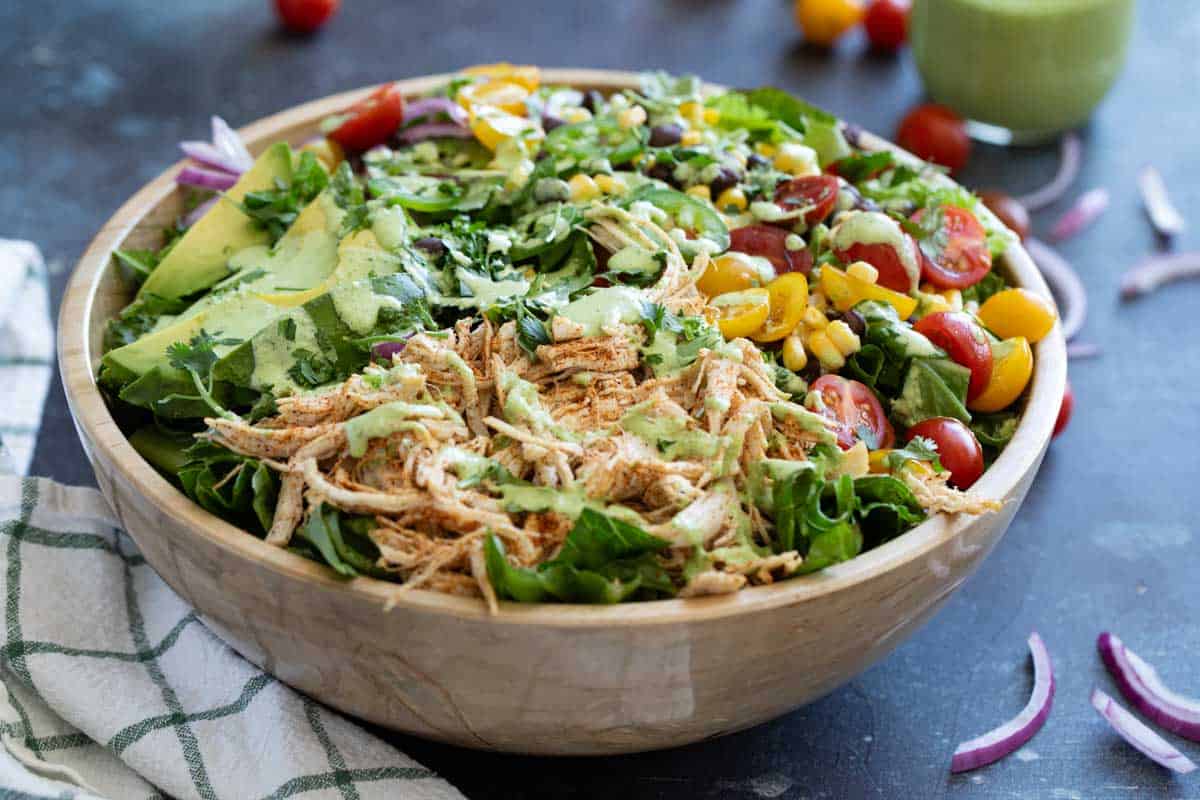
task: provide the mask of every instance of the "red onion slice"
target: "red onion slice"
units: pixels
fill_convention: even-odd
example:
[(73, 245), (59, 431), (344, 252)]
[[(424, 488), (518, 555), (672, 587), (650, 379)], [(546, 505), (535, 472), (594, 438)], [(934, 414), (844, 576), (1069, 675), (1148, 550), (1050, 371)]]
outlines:
[(397, 137), (402, 141), (409, 144), (432, 138), (447, 137), (466, 139), (473, 137), (472, 132), (468, 129), (452, 123), (423, 123), (401, 130)]
[(1152, 166), (1146, 166), (1138, 174), (1138, 185), (1146, 212), (1153, 226), (1160, 235), (1168, 238), (1182, 233), (1186, 226), (1185, 220), (1171, 201), (1164, 181), (1160, 172)]
[(195, 224), (199, 219), (219, 201), (219, 196), (214, 196), (199, 205), (183, 217), (182, 222), (183, 227), (188, 228)]
[(1182, 279), (1200, 277), (1200, 250), (1183, 253), (1151, 257), (1123, 275), (1120, 290), (1123, 299), (1132, 299), (1150, 292), (1165, 284)]
[(371, 348), (371, 352), (374, 358), (381, 360), (390, 360), (404, 351), (407, 341), (399, 340), (375, 343)]
[(1058, 252), (1040, 240), (1030, 238), (1023, 244), (1046, 279), (1059, 305), (1064, 336), (1068, 341), (1077, 335), (1082, 328), (1086, 319), (1088, 308), (1088, 301), (1085, 287), (1078, 273)]
[(1048, 184), (1037, 190), (1016, 199), (1030, 211), (1036, 211), (1051, 205), (1064, 195), (1077, 178), (1082, 160), (1082, 144), (1077, 134), (1072, 132), (1064, 136), (1061, 145), (1060, 166), (1056, 175)]
[(175, 178), (177, 184), (212, 190), (223, 191), (232, 187), (238, 181), (238, 176), (221, 170), (214, 170), (203, 167), (190, 165), (182, 168)]
[(1061, 241), (1076, 235), (1095, 221), (1108, 207), (1110, 198), (1108, 191), (1102, 188), (1096, 188), (1081, 195), (1071, 208), (1062, 215), (1054, 225), (1051, 231), (1051, 237), (1057, 241)]
[(215, 115), (211, 118), (212, 136), (213, 144), (217, 150), (226, 156), (230, 163), (239, 173), (248, 170), (253, 164), (254, 160), (241, 138), (221, 117)]
[(967, 771), (993, 763), (1017, 750), (1034, 736), (1046, 721), (1052, 706), (1055, 684), (1051, 659), (1043, 640), (1036, 632), (1032, 632), (1028, 640), (1034, 668), (1034, 686), (1029, 701), (1021, 712), (1010, 721), (979, 737), (960, 744), (953, 755), (951, 771), (955, 773)]
[(1160, 765), (1182, 774), (1191, 773), (1197, 766), (1181, 752), (1143, 723), (1109, 696), (1098, 689), (1093, 689), (1091, 696), (1091, 704), (1118, 734), (1136, 749)]
[(1105, 631), (1098, 637), (1097, 644), (1101, 657), (1110, 673), (1116, 681), (1123, 695), (1141, 712), (1162, 728), (1194, 741), (1200, 741), (1200, 701), (1182, 696), (1167, 688), (1154, 668), (1126, 647), (1118, 637)]
[(463, 125), (467, 124), (467, 114), (463, 107), (448, 98), (421, 98), (410, 102), (406, 105), (404, 116), (405, 122), (415, 121), (439, 113), (445, 114), (453, 122)]

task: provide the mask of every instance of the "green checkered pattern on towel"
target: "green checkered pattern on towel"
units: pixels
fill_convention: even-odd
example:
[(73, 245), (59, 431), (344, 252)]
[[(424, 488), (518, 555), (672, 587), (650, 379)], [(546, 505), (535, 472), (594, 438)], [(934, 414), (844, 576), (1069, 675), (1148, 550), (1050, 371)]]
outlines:
[(0, 483), (0, 577), (6, 597), (0, 671), (7, 697), (0, 700), (0, 798), (277, 798), (449, 800), (463, 796), (436, 775), (338, 715), (295, 692), (241, 658), (206, 629), (197, 616), (152, 571), (127, 535), (117, 528), (102, 497), (95, 490), (64, 487), (47, 480), (1, 476)]

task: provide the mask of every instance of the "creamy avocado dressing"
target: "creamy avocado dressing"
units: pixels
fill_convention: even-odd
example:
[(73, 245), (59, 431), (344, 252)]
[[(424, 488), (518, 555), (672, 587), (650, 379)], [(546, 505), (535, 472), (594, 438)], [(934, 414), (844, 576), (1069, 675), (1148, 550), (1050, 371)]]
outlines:
[(848, 214), (830, 231), (831, 245), (834, 250), (845, 250), (855, 244), (872, 245), (885, 245), (893, 249), (908, 276), (911, 289), (915, 289), (920, 277), (920, 266), (917, 260), (915, 249), (897, 221), (880, 212), (857, 212)]
[(690, 429), (686, 418), (653, 415), (653, 406), (649, 402), (633, 406), (621, 419), (619, 424), (622, 429), (633, 434), (655, 448), (669, 460), (692, 458), (711, 458), (716, 456), (727, 442), (727, 438), (717, 436), (698, 429)]
[(316, 326), (307, 312), (301, 307), (284, 316), (295, 323), (295, 334), (293, 339), (288, 339), (278, 329), (278, 324), (267, 327), (251, 338), (254, 366), (249, 382), (251, 387), (260, 390), (298, 389), (288, 372), (295, 363), (291, 353), (298, 349), (320, 352)]
[(375, 328), (380, 310), (384, 308), (403, 310), (403, 304), (396, 298), (374, 292), (369, 280), (337, 284), (329, 293), (339, 317), (354, 333), (365, 336)]
[[(790, 402), (778, 402), (770, 404), (773, 417), (778, 420), (789, 420), (794, 422), (805, 431), (817, 434), (819, 443), (836, 444), (837, 438), (829, 429), (826, 423), (826, 418), (798, 404)], [(813, 393), (809, 396), (819, 397), (819, 393)]]
[(549, 412), (542, 403), (535, 385), (518, 377), (515, 372), (506, 370), (501, 373), (498, 380), (498, 386), (505, 395), (503, 410), (504, 416), (507, 421), (514, 424), (524, 424), (536, 432), (550, 432), (560, 439), (573, 442), (579, 438), (576, 434), (555, 422)]
[(437, 405), (408, 403), (403, 401), (394, 401), (373, 409), (349, 420), (342, 425), (347, 438), (349, 454), (357, 458), (365, 454), (369, 440), (379, 438), (384, 438), (399, 430), (411, 429), (409, 425), (412, 421), (422, 419), (446, 419), (445, 410)]
[(640, 320), (645, 301), (642, 293), (636, 289), (625, 287), (604, 287), (596, 290), (590, 294), (569, 303), (560, 311), (561, 315), (583, 326), (585, 336), (598, 336), (619, 323), (634, 323)]
[(459, 304), (469, 305), (484, 309), (508, 299), (525, 295), (530, 287), (530, 282), (522, 278), (502, 280), (494, 280), (486, 276), (461, 268), (457, 273), (458, 280), (471, 292), (471, 298), (447, 298), (447, 302), (454, 300)]

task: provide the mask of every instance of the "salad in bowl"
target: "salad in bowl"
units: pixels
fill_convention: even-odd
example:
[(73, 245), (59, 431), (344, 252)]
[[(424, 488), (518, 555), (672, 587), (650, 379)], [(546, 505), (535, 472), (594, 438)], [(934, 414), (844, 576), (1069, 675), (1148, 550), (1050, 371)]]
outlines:
[(499, 64), (467, 69), (424, 97), (405, 97), (391, 84), (322, 124), (323, 135), (296, 148), (277, 142), (254, 159), (219, 120), (213, 143), (185, 143), (195, 163), (179, 173), (194, 193), (195, 208), (167, 233), (161, 250), (117, 252), (117, 261), (140, 286), (135, 300), (108, 323), (98, 381), (134, 447), (199, 505), (273, 544), (324, 563), (339, 574), (395, 581), (397, 593), (420, 588), (502, 602), (608, 603), (728, 593), (821, 570), (903, 534), (932, 514), (987, 514), (999, 504), (970, 488), (1014, 434), (1034, 365), (1031, 345), (1052, 330), (1056, 312), (1040, 295), (1010, 286), (993, 263), (1015, 239), (971, 194), (930, 166), (885, 150), (863, 150), (853, 129), (779, 89), (717, 90), (691, 77), (646, 74), (639, 87), (606, 95), (543, 83), (537, 68)]

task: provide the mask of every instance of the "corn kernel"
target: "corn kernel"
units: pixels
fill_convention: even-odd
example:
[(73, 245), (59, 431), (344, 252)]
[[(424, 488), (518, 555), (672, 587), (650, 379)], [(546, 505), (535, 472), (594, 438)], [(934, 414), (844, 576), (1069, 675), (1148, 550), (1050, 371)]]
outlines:
[(688, 101), (679, 105), (679, 112), (681, 116), (697, 124), (703, 121), (704, 108), (700, 104), (692, 101)]
[(719, 195), (715, 204), (717, 208), (723, 211), (732, 206), (739, 211), (746, 209), (748, 205), (748, 202), (744, 192), (739, 188), (735, 186), (727, 189)]
[(613, 195), (623, 194), (627, 189), (624, 179), (618, 176), (603, 174), (598, 174), (592, 177), (598, 188), (606, 194)]
[(626, 129), (637, 127), (643, 125), (647, 119), (647, 113), (643, 107), (636, 105), (620, 112), (617, 117), (619, 126)]
[(705, 108), (703, 111), (703, 120), (706, 125), (716, 125), (720, 119), (720, 111), (715, 108)]
[(698, 145), (702, 142), (702, 134), (698, 131), (690, 130), (683, 133), (680, 142), (681, 145), (685, 147), (690, 147)]
[(586, 108), (575, 106), (564, 109), (562, 119), (569, 124), (577, 124), (588, 120), (592, 118), (591, 112)]
[(846, 275), (871, 284), (875, 284), (878, 279), (878, 271), (875, 267), (864, 261), (858, 261), (846, 267)]
[(818, 291), (816, 292), (810, 291), (809, 300), (809, 305), (823, 313), (828, 309), (828, 301), (824, 294)]
[(813, 149), (799, 143), (784, 143), (779, 149), (773, 160), (774, 166), (781, 171), (797, 176), (817, 175), (821, 173), (820, 167), (817, 155)]
[(782, 350), (783, 363), (786, 368), (795, 372), (803, 370), (807, 365), (808, 359), (802, 338), (797, 332), (793, 332), (785, 340)]
[(829, 323), (825, 330), (830, 339), (843, 356), (848, 356), (861, 349), (861, 341), (859, 337), (844, 320), (837, 320)]
[(572, 177), (568, 182), (570, 189), (570, 196), (572, 201), (583, 201), (592, 199), (600, 195), (600, 189), (591, 177), (581, 173)]
[(948, 289), (940, 293), (943, 297), (954, 311), (963, 311), (963, 300), (961, 291), (957, 289)]
[(755, 145), (756, 152), (765, 157), (771, 158), (778, 152), (776, 147), (766, 142), (760, 142)]
[(710, 188), (707, 185), (700, 184), (689, 187), (686, 191), (686, 194), (705, 200), (710, 200), (711, 196)]
[(845, 363), (845, 359), (839, 349), (835, 346), (830, 337), (824, 330), (819, 330), (809, 334), (806, 341), (808, 350), (819, 360), (823, 368), (830, 371), (840, 369)]
[(814, 331), (823, 330), (828, 324), (828, 320), (823, 311), (811, 305), (804, 311), (803, 322), (809, 329)]

